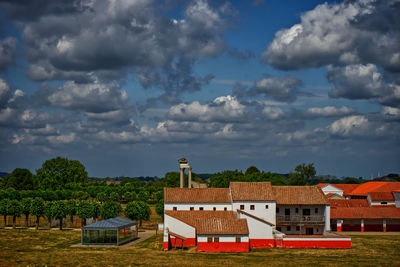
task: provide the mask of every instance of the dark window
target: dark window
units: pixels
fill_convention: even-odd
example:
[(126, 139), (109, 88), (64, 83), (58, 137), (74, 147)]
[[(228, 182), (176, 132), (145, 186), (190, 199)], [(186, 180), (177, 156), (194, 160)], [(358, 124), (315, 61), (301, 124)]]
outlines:
[(194, 211), (194, 207), (190, 207), (191, 212), (193, 209)]
[(279, 213), (279, 208), (276, 208), (276, 213)]
[(315, 208), (315, 214), (319, 213), (318, 212), (318, 208)]
[(245, 209), (245, 205), (240, 205), (240, 209), (243, 210)]
[(268, 209), (269, 206), (267, 205), (265, 205), (265, 209)]
[(213, 207), (213, 210), (216, 211), (216, 207)]
[(298, 226), (296, 226), (296, 231), (300, 231), (300, 227)]
[(277, 227), (277, 231), (281, 231), (281, 227)]
[(203, 210), (204, 208), (203, 207), (199, 207), (199, 210)]
[(207, 241), (208, 243), (212, 242), (212, 237), (207, 237)]
[(381, 202), (382, 205), (386, 205), (388, 203), (386, 202)]
[(290, 209), (285, 209), (285, 215), (288, 216), (290, 215)]
[(287, 226), (287, 231), (291, 231), (291, 226)]
[(317, 234), (319, 231), (318, 227), (316, 230)]
[(296, 207), (295, 212), (298, 213), (299, 211), (298, 207), (297, 209)]
[(219, 242), (219, 237), (214, 237), (214, 242)]
[(227, 207), (224, 207), (224, 211), (227, 211)]
[(176, 211), (177, 209), (177, 207), (173, 207), (173, 210)]
[(250, 205), (250, 210), (255, 210), (255, 205)]
[(302, 212), (303, 214), (301, 215), (306, 216), (310, 216), (310, 209), (303, 209)]
[(240, 237), (236, 237), (236, 243), (240, 243), (241, 242), (241, 238)]

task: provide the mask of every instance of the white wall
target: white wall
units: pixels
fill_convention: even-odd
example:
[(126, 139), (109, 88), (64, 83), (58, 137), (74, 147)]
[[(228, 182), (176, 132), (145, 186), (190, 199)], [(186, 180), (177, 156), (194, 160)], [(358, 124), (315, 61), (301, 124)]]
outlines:
[(398, 207), (399, 209), (400, 205), (400, 192), (394, 192), (391, 194), (393, 194), (395, 199), (395, 203), (396, 207)]
[(330, 206), (328, 205), (326, 206), (325, 207), (324, 213), (325, 215), (325, 220), (324, 235), (326, 232), (331, 230), (330, 221)]
[(207, 242), (207, 238), (210, 237), (219, 237), (219, 242), (236, 242), (236, 237), (241, 237), (241, 242), (249, 242), (249, 238), (248, 236), (240, 235), (198, 235), (197, 238), (197, 242)]
[[(277, 223), (276, 222), (275, 211), (276, 213), (276, 202), (274, 201), (243, 201), (239, 202), (234, 200), (233, 205), (233, 211), (241, 210), (240, 205), (244, 205), (244, 207), (243, 211), (244, 211), (255, 216), (263, 219), (273, 224)], [(256, 209), (252, 210), (250, 209), (250, 205), (254, 205)], [(268, 205), (268, 209), (266, 209), (266, 205)]]
[(217, 210), (224, 210), (226, 207), (228, 211), (232, 209), (232, 205), (229, 203), (165, 203), (164, 208), (164, 210), (173, 210), (173, 207), (177, 207), (177, 210), (190, 210), (190, 207), (194, 207), (194, 210), (199, 210), (200, 207), (203, 207), (204, 210), (213, 210), (214, 206)]
[[(376, 201), (372, 201), (369, 194), (368, 194), (367, 198), (369, 202), (370, 206), (378, 206), (395, 205), (396, 203), (396, 199), (393, 201), (388, 200)], [(388, 204), (381, 204), (381, 202), (385, 202)]]
[(272, 233), (274, 226), (271, 226), (252, 217), (242, 213), (238, 212), (239, 218), (242, 219), (246, 219), (247, 221), (249, 233), (249, 238), (252, 239), (273, 239), (273, 233)]
[(187, 238), (195, 238), (196, 235), (195, 228), (179, 220), (167, 215), (168, 214), (164, 214), (164, 242), (168, 242), (168, 230), (171, 232), (175, 233)]
[(340, 189), (332, 185), (329, 184), (321, 188), (325, 195), (330, 193), (334, 193), (339, 195), (342, 196), (343, 196), (343, 190)]

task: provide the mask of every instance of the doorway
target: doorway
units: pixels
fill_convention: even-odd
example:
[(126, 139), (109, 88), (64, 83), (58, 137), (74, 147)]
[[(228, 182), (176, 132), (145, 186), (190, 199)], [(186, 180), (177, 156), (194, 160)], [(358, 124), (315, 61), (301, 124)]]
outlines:
[(313, 229), (314, 230), (315, 229), (311, 228), (306, 228), (306, 235), (313, 235), (314, 233)]

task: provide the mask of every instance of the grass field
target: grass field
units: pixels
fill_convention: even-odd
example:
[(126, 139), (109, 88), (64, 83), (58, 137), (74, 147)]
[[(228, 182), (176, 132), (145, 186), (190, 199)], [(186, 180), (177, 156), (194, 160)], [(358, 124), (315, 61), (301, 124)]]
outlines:
[(161, 235), (155, 236), (135, 246), (125, 247), (71, 247), (71, 245), (80, 242), (80, 231), (36, 230), (18, 230), (0, 229), (0, 266), (130, 266), (242, 266), (246, 265), (257, 266), (313, 266), (400, 266), (400, 234), (390, 235), (356, 235), (352, 236), (353, 249), (256, 249), (248, 253), (199, 253), (193, 248), (185, 250), (177, 250), (165, 252), (161, 250), (162, 246)]

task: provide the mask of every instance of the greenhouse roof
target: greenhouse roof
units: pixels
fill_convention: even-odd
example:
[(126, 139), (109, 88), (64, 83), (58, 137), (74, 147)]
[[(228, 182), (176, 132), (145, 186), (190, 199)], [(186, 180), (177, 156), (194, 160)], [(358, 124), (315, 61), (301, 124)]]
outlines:
[(89, 225), (84, 226), (83, 229), (86, 230), (98, 230), (115, 229), (119, 229), (132, 226), (138, 224), (134, 221), (120, 217), (114, 217), (116, 218), (112, 218), (105, 220), (99, 221)]

